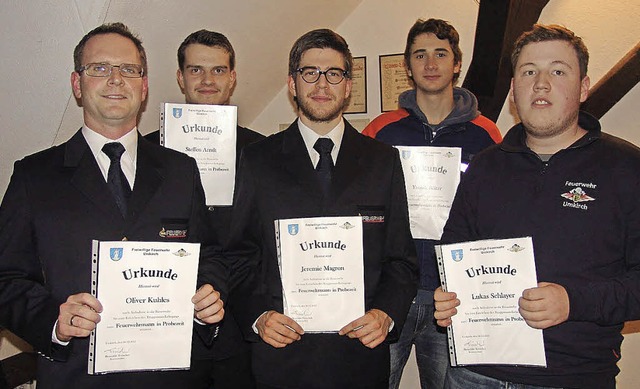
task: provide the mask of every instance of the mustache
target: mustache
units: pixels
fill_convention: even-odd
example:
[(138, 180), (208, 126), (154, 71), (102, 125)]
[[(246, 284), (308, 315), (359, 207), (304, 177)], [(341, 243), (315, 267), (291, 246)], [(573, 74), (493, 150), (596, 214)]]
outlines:
[(307, 98), (319, 97), (323, 97), (330, 98), (333, 100), (337, 99), (336, 98), (336, 95), (332, 93), (326, 93), (328, 92), (322, 93), (311, 92), (306, 95)]

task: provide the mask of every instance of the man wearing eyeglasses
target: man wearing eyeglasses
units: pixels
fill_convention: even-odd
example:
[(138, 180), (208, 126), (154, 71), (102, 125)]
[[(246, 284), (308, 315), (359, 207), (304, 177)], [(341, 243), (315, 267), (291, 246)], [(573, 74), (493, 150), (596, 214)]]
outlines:
[[(321, 29), (309, 32), (297, 40), (290, 52), (288, 86), (297, 106), (298, 118), (284, 131), (245, 148), (240, 161), (233, 218), (226, 255), (246, 265), (245, 273), (252, 276), (238, 305), (244, 309), (238, 320), (252, 342), (253, 371), (259, 388), (387, 388), (389, 375), (389, 349), (386, 340), (397, 337), (416, 290), (417, 270), (414, 247), (410, 235), (403, 173), (397, 151), (391, 147), (361, 135), (342, 117), (351, 89), (352, 57), (346, 41), (332, 30)], [(274, 219), (322, 216), (362, 216), (363, 226), (365, 314), (334, 333), (306, 333), (301, 325), (283, 313), (282, 285), (277, 260)], [(260, 253), (255, 262), (250, 259), (255, 252)]]
[[(83, 37), (74, 51), (74, 71), (71, 76), (72, 90), (83, 109), (84, 125), (67, 143), (24, 158), (17, 162), (0, 210), (0, 323), (30, 343), (43, 357), (38, 360), (37, 388), (166, 388), (189, 387), (191, 372), (145, 372), (97, 375), (87, 375), (88, 337), (100, 319), (104, 306), (89, 293), (91, 285), (91, 239), (104, 240), (168, 241), (202, 242), (203, 252), (210, 247), (204, 240), (212, 236), (205, 221), (206, 213), (203, 191), (195, 161), (187, 156), (145, 141), (137, 132), (136, 123), (140, 107), (147, 94), (146, 56), (140, 40), (121, 23), (101, 25)], [(195, 319), (206, 325), (193, 325), (198, 333), (213, 342), (216, 329), (205, 324), (219, 323), (224, 313), (221, 295), (211, 285), (224, 289), (224, 268), (215, 261), (202, 257), (199, 269), (199, 288), (192, 299)], [(178, 240), (160, 232), (167, 229), (180, 232)]]

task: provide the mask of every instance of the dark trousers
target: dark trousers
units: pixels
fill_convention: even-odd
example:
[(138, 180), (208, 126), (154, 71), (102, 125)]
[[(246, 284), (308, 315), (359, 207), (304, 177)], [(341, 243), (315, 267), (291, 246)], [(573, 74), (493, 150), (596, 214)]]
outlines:
[[(367, 387), (360, 386), (356, 388), (358, 389), (389, 389), (388, 387), (388, 383), (387, 381), (383, 381), (376, 385), (372, 386), (365, 386)], [(257, 383), (257, 389), (283, 389), (283, 388), (260, 383)], [(355, 387), (351, 386), (347, 388), (325, 388), (328, 389), (355, 389)]]
[(253, 389), (256, 387), (251, 370), (251, 358), (249, 352), (245, 352), (223, 360), (215, 360), (211, 359), (205, 360), (191, 360), (192, 385), (190, 387), (196, 389)]

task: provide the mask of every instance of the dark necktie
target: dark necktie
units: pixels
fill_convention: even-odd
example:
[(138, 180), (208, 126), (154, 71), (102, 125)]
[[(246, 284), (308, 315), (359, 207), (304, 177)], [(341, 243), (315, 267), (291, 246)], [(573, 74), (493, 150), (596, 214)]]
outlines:
[(110, 143), (106, 143), (101, 150), (110, 158), (110, 164), (107, 179), (107, 184), (115, 199), (118, 207), (123, 217), (126, 216), (127, 210), (127, 203), (131, 194), (131, 190), (128, 182), (122, 170), (120, 161), (121, 157), (125, 150), (124, 146), (118, 142), (114, 142)]
[(314, 145), (314, 149), (318, 152), (320, 156), (319, 161), (316, 167), (316, 171), (325, 196), (328, 195), (332, 176), (332, 172), (334, 165), (331, 154), (334, 144), (330, 138), (319, 138)]

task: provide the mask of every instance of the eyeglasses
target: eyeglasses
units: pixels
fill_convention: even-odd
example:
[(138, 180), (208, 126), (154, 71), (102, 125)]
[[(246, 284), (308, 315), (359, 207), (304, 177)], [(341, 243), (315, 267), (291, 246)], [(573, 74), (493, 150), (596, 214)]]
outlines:
[(321, 75), (325, 75), (327, 82), (334, 85), (338, 84), (348, 75), (347, 71), (337, 68), (331, 68), (325, 71), (322, 71), (318, 68), (309, 66), (297, 69), (296, 72), (300, 73), (303, 80), (308, 83), (314, 83), (319, 80)]
[(113, 65), (106, 63), (90, 63), (83, 66), (78, 69), (78, 73), (83, 72), (87, 75), (93, 77), (109, 77), (112, 73), (113, 68), (118, 68), (121, 76), (128, 78), (140, 78), (145, 74), (142, 65), (136, 64), (127, 64)]

